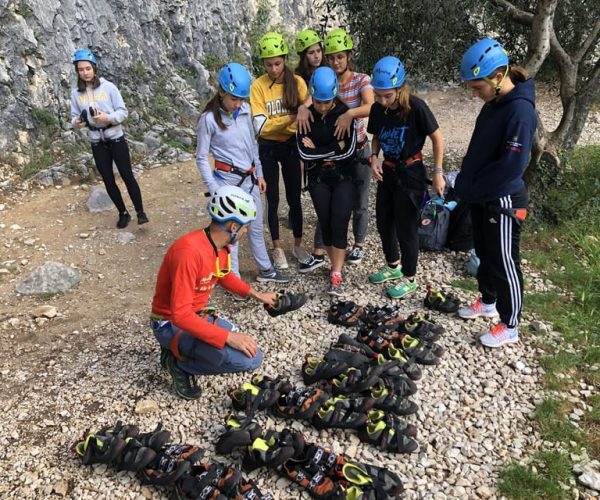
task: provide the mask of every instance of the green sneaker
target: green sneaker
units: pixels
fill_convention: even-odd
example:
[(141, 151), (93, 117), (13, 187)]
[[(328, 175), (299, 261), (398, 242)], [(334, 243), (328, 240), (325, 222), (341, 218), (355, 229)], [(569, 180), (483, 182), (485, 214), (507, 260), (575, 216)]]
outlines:
[(415, 281), (404, 280), (396, 285), (388, 289), (387, 293), (390, 298), (396, 299), (400, 299), (416, 291), (418, 287)]
[(389, 266), (385, 266), (381, 271), (371, 275), (368, 278), (371, 283), (375, 284), (379, 284), (387, 281), (399, 279), (403, 277), (400, 265), (396, 268), (390, 268)]

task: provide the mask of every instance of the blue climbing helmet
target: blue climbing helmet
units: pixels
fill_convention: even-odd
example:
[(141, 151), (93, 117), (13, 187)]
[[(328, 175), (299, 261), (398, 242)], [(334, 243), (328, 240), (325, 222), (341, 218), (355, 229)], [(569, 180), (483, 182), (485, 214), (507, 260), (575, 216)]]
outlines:
[(490, 38), (485, 38), (477, 42), (467, 50), (462, 59), (460, 70), (460, 76), (463, 81), (482, 79), (490, 76), (498, 68), (509, 65), (508, 53), (498, 41)]
[(313, 73), (309, 82), (309, 91), (313, 99), (321, 101), (329, 101), (333, 99), (338, 95), (339, 87), (336, 73), (329, 67), (323, 66), (316, 69)]
[(84, 49), (77, 49), (74, 54), (72, 59), (72, 63), (75, 64), (82, 61), (86, 61), (90, 62), (95, 65), (98, 63), (94, 54), (91, 50), (83, 48)]
[(220, 71), (218, 77), (218, 81), (222, 89), (226, 92), (231, 94), (236, 97), (245, 99), (248, 98), (250, 93), (251, 77), (246, 68), (242, 65), (236, 62), (232, 62), (223, 67)]
[(373, 88), (379, 90), (384, 90), (397, 88), (402, 86), (405, 81), (405, 70), (403, 64), (397, 57), (391, 56), (387, 56), (380, 59), (373, 68), (372, 84)]

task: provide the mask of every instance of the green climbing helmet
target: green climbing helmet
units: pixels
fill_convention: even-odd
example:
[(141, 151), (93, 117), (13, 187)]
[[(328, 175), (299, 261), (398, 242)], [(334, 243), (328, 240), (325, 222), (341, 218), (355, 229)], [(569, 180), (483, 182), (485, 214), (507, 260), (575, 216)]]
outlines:
[(307, 29), (300, 32), (297, 36), (295, 42), (295, 47), (298, 54), (302, 53), (311, 46), (318, 43), (322, 41), (319, 35), (314, 30)]
[(263, 36), (259, 42), (259, 58), (264, 59), (280, 56), (284, 56), (288, 54), (288, 46), (281, 34), (276, 32), (268, 32)]
[(325, 49), (325, 55), (328, 55), (344, 51), (349, 51), (353, 49), (353, 43), (352, 39), (348, 33), (342, 28), (338, 28), (333, 30), (327, 34), (324, 41)]

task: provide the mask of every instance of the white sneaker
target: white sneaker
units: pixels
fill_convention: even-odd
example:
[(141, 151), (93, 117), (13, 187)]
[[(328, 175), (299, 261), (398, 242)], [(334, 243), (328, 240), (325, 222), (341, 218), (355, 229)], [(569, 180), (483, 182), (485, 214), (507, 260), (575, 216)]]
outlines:
[(274, 248), (272, 254), (274, 268), (281, 270), (284, 269), (288, 269), (288, 263), (285, 254), (284, 250), (281, 248)]
[(493, 327), (479, 338), (482, 345), (492, 348), (500, 347), (507, 344), (517, 343), (519, 340), (518, 329), (517, 327), (511, 328), (507, 327), (504, 323), (499, 323)]
[(467, 319), (474, 319), (480, 317), (494, 318), (498, 316), (498, 314), (495, 303), (493, 304), (486, 304), (482, 302), (481, 297), (479, 297), (475, 302), (468, 306), (463, 307), (458, 310), (458, 314), (460, 318)]
[(311, 256), (303, 247), (299, 246), (298, 247), (294, 247), (292, 251), (293, 256), (297, 259), (300, 264), (307, 263), (311, 260)]

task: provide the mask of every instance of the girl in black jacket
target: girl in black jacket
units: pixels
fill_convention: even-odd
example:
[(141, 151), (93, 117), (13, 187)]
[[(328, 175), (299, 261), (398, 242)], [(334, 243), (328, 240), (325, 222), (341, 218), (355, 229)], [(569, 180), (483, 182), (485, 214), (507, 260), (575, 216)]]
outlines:
[(350, 134), (339, 140), (335, 138), (335, 124), (338, 117), (347, 111), (348, 107), (336, 98), (339, 88), (335, 72), (326, 66), (315, 69), (309, 84), (309, 91), (314, 102), (309, 108), (315, 118), (310, 131), (305, 134), (298, 132), (297, 137), (298, 149), (301, 157), (304, 161), (308, 179), (308, 187), (322, 231), (324, 243), (331, 262), (330, 282), (328, 293), (334, 296), (343, 296), (342, 274), (347, 244), (347, 233), (354, 200), (354, 176), (352, 160), (356, 149), (356, 135), (353, 123), (350, 129)]

